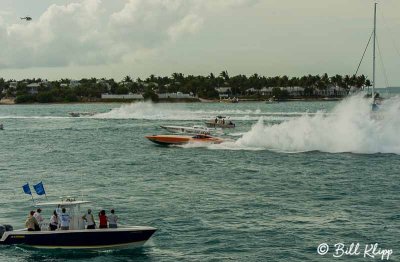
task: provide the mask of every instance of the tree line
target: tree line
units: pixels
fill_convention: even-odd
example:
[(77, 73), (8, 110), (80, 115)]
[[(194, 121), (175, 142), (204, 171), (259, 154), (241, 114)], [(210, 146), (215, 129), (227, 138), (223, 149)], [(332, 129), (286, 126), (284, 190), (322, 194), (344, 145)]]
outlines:
[[(83, 78), (73, 85), (69, 79), (62, 79), (55, 81), (45, 81), (39, 78), (27, 79), (18, 82), (15, 88), (10, 88), (10, 82), (17, 82), (11, 79), (6, 81), (4, 78), (0, 78), (0, 97), (15, 97), (17, 103), (32, 102), (66, 102), (89, 101), (100, 98), (102, 93), (117, 94), (139, 93), (144, 94), (145, 98), (154, 98), (157, 93), (173, 93), (178, 92), (187, 93), (191, 93), (201, 98), (206, 98), (210, 99), (219, 97), (216, 87), (230, 87), (232, 96), (241, 97), (249, 95), (248, 89), (260, 90), (264, 87), (300, 87), (304, 88), (304, 95), (311, 95), (316, 90), (326, 90), (332, 86), (342, 88), (348, 90), (352, 87), (359, 88), (371, 86), (371, 82), (363, 75), (337, 75), (330, 76), (326, 73), (321, 75), (307, 75), (299, 77), (279, 76), (269, 77), (256, 74), (248, 76), (242, 74), (230, 76), (227, 71), (223, 71), (217, 75), (211, 73), (207, 76), (197, 75), (185, 75), (181, 73), (174, 73), (170, 76), (159, 76), (151, 75), (144, 79), (127, 76), (118, 82), (113, 79), (98, 78)], [(34, 92), (27, 86), (32, 83), (39, 83), (39, 87)]]

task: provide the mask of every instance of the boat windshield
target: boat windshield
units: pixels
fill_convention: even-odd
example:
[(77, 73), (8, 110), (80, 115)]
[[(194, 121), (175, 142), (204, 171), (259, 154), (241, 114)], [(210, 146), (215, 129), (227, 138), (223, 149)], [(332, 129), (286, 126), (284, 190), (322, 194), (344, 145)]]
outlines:
[(204, 134), (200, 134), (193, 136), (193, 138), (198, 139), (212, 138), (211, 137), (211, 136)]

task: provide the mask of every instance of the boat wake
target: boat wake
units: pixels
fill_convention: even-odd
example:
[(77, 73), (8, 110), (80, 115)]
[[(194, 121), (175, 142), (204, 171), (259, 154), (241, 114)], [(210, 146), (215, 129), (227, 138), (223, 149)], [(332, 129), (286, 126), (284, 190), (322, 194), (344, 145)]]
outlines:
[(0, 119), (77, 119), (73, 117), (61, 116), (17, 116), (10, 115), (6, 116), (0, 116)]
[(199, 120), (208, 120), (218, 115), (229, 115), (231, 120), (245, 121), (257, 121), (262, 116), (271, 121), (284, 121), (290, 118), (303, 115), (305, 113), (293, 112), (264, 112), (259, 109), (253, 110), (242, 110), (238, 109), (232, 110), (220, 110), (220, 108), (205, 110), (194, 110), (185, 106), (176, 104), (154, 104), (150, 102), (139, 102), (126, 105), (122, 105), (121, 107), (113, 109), (109, 112), (94, 115), (94, 118), (107, 119), (128, 119), (151, 120), (167, 120), (175, 121), (180, 120), (184, 121)]
[(211, 149), (248, 150), (269, 150), (289, 153), (315, 151), (319, 151), (332, 153), (347, 152), (367, 154), (378, 153), (389, 153), (400, 154), (400, 137), (397, 132), (400, 130), (400, 97), (394, 97), (383, 102), (377, 115), (371, 112), (371, 101), (363, 98), (361, 94), (341, 101), (332, 111), (330, 115), (323, 112), (318, 112), (314, 115), (305, 115), (277, 124), (264, 124), (264, 119), (261, 117), (257, 123), (253, 125), (251, 129), (235, 142), (228, 142), (217, 145), (212, 145), (208, 147)]

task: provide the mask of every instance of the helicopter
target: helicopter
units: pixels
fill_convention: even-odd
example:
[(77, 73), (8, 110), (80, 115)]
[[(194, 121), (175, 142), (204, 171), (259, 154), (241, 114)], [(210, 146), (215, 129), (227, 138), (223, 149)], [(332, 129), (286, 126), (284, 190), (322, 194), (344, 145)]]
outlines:
[(27, 16), (26, 17), (22, 17), (19, 19), (23, 20), (30, 21), (33, 19), (31, 17)]

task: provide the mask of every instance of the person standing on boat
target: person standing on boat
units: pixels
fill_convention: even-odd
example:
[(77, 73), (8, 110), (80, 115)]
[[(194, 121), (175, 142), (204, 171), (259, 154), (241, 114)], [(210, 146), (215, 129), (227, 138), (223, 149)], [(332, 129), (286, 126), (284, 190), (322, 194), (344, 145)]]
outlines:
[(107, 223), (107, 217), (105, 211), (106, 210), (101, 210), (99, 214), (99, 228), (108, 228)]
[(92, 209), (88, 209), (87, 213), (83, 216), (82, 217), (83, 220), (86, 221), (87, 229), (95, 229), (95, 224), (94, 217), (91, 210)]
[(61, 223), (60, 217), (61, 218), (62, 209), (60, 204), (59, 203), (56, 209), (56, 211), (58, 219), (58, 227), (60, 227)]
[(117, 228), (118, 226), (117, 227), (118, 216), (114, 215), (115, 211), (114, 209), (111, 209), (111, 213), (108, 217), (109, 228)]
[(34, 214), (33, 216), (34, 216), (39, 226), (39, 230), (38, 228), (37, 231), (40, 231), (42, 225), (44, 220), (41, 214), (41, 210), (42, 211), (39, 207)]
[(66, 209), (64, 208), (62, 208), (62, 212), (60, 217), (61, 223), (61, 230), (69, 230), (70, 218), (69, 214), (67, 212), (66, 214)]
[(59, 221), (58, 215), (55, 209), (53, 212), (53, 215), (51, 217), (49, 227), (51, 231), (55, 231), (58, 227)]
[(38, 223), (35, 217), (34, 218), (35, 211), (30, 211), (30, 213), (25, 223), (25, 225), (28, 231), (40, 231), (40, 228)]

